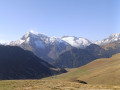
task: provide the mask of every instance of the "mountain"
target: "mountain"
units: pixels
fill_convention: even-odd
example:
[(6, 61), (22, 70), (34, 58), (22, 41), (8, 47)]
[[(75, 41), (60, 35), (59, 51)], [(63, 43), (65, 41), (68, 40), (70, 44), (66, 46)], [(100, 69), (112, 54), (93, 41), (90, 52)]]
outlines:
[(84, 38), (79, 38), (72, 36), (65, 36), (61, 38), (63, 40), (70, 44), (72, 46), (76, 48), (84, 48), (90, 45), (91, 43), (93, 43), (88, 40)]
[(79, 67), (88, 63), (98, 58), (103, 57), (107, 57), (101, 54), (104, 52), (104, 49), (101, 47), (95, 44), (92, 44), (88, 46), (84, 49), (79, 49), (75, 48), (77, 49), (72, 49), (66, 52), (61, 54), (59, 57), (60, 58), (57, 58), (53, 64), (54, 65), (57, 67), (72, 68)]
[(118, 34), (112, 34), (107, 38), (100, 41), (93, 42), (96, 44), (101, 45), (103, 45), (108, 44), (113, 42), (116, 41), (120, 40), (120, 33), (116, 33)]
[(106, 54), (110, 56), (111, 56), (117, 53), (120, 53), (120, 40), (116, 41), (103, 45), (100, 46), (106, 50)]
[(120, 53), (120, 40), (113, 42), (100, 46), (95, 44), (92, 44), (88, 46), (84, 49), (79, 49), (75, 48), (77, 49), (72, 49), (66, 52), (61, 54), (54, 62), (53, 65), (57, 67), (73, 68), (82, 66), (96, 59), (101, 58), (108, 58), (115, 54)]
[(71, 45), (62, 40), (58, 38), (53, 37), (49, 37), (45, 35), (37, 33), (33, 31), (29, 31), (31, 32), (27, 32), (20, 40), (10, 42), (10, 44), (8, 45), (15, 46), (19, 46), (24, 49), (27, 50), (32, 51), (34, 54), (48, 62), (50, 62), (57, 58), (60, 54), (66, 51), (71, 49), (72, 48)]
[(88, 84), (95, 85), (99, 85), (97, 84), (104, 85), (118, 85), (119, 87), (120, 83), (120, 76), (119, 78), (120, 72), (120, 53), (114, 55), (110, 58), (104, 58), (95, 60), (79, 68), (71, 69), (70, 69), (68, 73), (63, 74), (56, 76), (56, 79), (65, 80), (74, 81), (78, 82), (76, 81), (82, 80), (88, 83)]
[(0, 46), (0, 80), (18, 79), (35, 79), (40, 78), (38, 79), (45, 77), (50, 76), (52, 75), (61, 73), (61, 71), (49, 64), (43, 60), (35, 56), (32, 52), (24, 50), (22, 48), (15, 46)]

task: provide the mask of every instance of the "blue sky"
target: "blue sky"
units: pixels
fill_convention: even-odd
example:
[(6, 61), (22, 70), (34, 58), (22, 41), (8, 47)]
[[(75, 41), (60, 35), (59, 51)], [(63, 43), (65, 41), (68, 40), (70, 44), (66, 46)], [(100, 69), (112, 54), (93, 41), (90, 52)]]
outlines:
[(73, 36), (82, 37), (86, 38), (90, 40), (100, 40), (108, 36), (113, 33), (120, 33), (120, 0), (0, 0), (0, 41), (10, 41), (19, 39), (23, 35), (27, 32), (31, 30), (34, 30), (40, 33), (47, 34), (45, 35), (58, 37), (65, 36)]

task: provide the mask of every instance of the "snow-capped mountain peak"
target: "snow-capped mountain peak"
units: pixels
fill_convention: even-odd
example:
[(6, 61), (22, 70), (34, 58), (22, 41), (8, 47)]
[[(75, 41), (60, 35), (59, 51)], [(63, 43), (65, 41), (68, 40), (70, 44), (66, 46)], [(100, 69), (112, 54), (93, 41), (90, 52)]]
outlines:
[(91, 44), (92, 43), (88, 40), (84, 38), (80, 38), (72, 36), (65, 36), (61, 38), (52, 37), (46, 36), (48, 35), (41, 34), (32, 30), (28, 32), (19, 40), (15, 41), (13, 41), (9, 44), (12, 45), (10, 44), (15, 45), (20, 45), (24, 43), (29, 43), (27, 44), (34, 43), (36, 44), (36, 47), (43, 48), (45, 48), (47, 44), (48, 45), (55, 44), (55, 43), (59, 45), (59, 44), (64, 43), (62, 44), (73, 46), (71, 47), (81, 48), (85, 48), (87, 46)]
[(20, 39), (24, 39), (23, 40), (29, 37), (32, 38), (39, 38), (37, 37), (41, 38), (39, 37), (44, 38), (48, 38), (46, 35), (42, 34), (39, 33), (32, 30), (28, 32)]
[[(26, 42), (29, 42), (30, 40), (32, 40), (32, 42), (36, 42), (38, 47), (39, 46), (38, 44), (41, 44), (40, 42), (38, 43), (38, 41), (44, 42), (42, 44), (44, 43), (45, 44), (48, 45), (48, 44), (53, 44), (53, 43), (59, 44), (59, 43), (63, 43), (67, 45), (68, 43), (63, 40), (59, 38), (56, 38), (56, 37), (49, 37), (50, 36), (44, 35), (44, 34), (41, 34), (34, 31), (30, 31), (25, 34), (19, 41), (23, 40), (22, 41), (26, 41)], [(36, 41), (37, 41), (37, 42)], [(42, 47), (43, 47), (43, 46)]]
[(72, 46), (78, 48), (84, 48), (92, 43), (88, 40), (84, 38), (79, 37), (79, 38), (72, 36), (64, 36), (63, 38), (62, 36), (62, 40), (66, 41), (68, 43)]
[(59, 38), (46, 36), (46, 35), (34, 32), (35, 31), (29, 31), (31, 32), (27, 32), (20, 40), (10, 42), (9, 46), (10, 45), (15, 46), (19, 46), (24, 49), (26, 50), (30, 50), (30, 51), (34, 52), (34, 54), (43, 59), (47, 61), (51, 61), (49, 60), (54, 59), (58, 57), (59, 55), (60, 54), (66, 51), (71, 49), (72, 47), (72, 46), (63, 40)]
[(120, 33), (116, 33), (118, 34), (112, 34), (107, 38), (104, 39), (100, 41), (96, 41), (93, 43), (100, 45), (108, 44), (109, 43), (120, 40)]
[(109, 39), (115, 40), (119, 40), (120, 38), (120, 33), (116, 34), (111, 34), (109, 37)]

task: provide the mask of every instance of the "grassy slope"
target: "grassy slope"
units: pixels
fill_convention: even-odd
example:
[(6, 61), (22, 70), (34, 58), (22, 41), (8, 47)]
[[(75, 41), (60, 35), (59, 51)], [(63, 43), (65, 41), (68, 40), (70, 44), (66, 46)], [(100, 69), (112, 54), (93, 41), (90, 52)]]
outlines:
[(90, 84), (97, 84), (112, 85), (120, 85), (120, 54), (115, 54), (117, 55), (114, 55), (110, 58), (98, 59), (86, 65), (79, 68), (72, 69), (67, 73), (56, 76), (56, 79), (71, 80), (69, 81), (76, 80), (81, 80), (85, 81)]

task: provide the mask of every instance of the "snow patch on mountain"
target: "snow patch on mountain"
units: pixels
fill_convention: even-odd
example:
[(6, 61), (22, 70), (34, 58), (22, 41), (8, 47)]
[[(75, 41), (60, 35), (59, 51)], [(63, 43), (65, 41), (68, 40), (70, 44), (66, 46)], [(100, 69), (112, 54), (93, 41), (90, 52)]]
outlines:
[(64, 36), (66, 37), (62, 37), (62, 40), (66, 41), (68, 43), (72, 46), (78, 48), (84, 48), (92, 43), (88, 40), (84, 38), (79, 38), (72, 36)]

